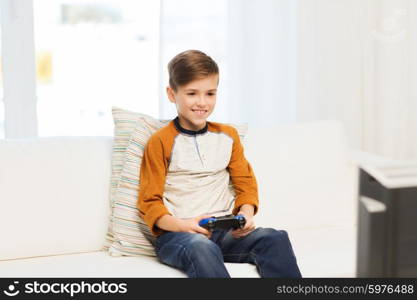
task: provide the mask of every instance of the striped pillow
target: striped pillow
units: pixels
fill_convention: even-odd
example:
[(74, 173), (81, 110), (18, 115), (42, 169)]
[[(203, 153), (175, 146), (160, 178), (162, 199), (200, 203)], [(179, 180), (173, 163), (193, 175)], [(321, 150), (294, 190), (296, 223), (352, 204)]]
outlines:
[[(137, 202), (139, 191), (139, 179), (140, 167), (144, 148), (148, 140), (153, 133), (162, 127), (168, 124), (170, 120), (158, 120), (146, 115), (136, 113), (137, 117), (137, 121), (133, 130), (129, 131), (131, 134), (124, 152), (123, 166), (119, 174), (119, 180), (115, 189), (112, 205), (112, 229), (113, 239), (111, 245), (107, 248), (110, 254), (116, 256), (133, 256), (142, 255), (155, 256), (153, 244), (155, 238), (146, 224), (139, 216), (137, 208)], [(247, 125), (240, 125), (238, 126), (230, 124), (237, 129), (242, 140), (247, 130)]]
[(119, 181), (124, 159), (125, 150), (129, 141), (130, 136), (136, 124), (138, 116), (132, 112), (127, 111), (116, 107), (112, 107), (112, 113), (114, 124), (114, 137), (112, 149), (112, 170), (110, 182), (110, 219), (107, 233), (103, 249), (107, 251), (114, 240), (114, 237), (112, 227), (112, 215), (115, 190)]
[(133, 131), (139, 119), (148, 119), (152, 117), (135, 112), (119, 108), (120, 107), (112, 107), (112, 113), (114, 124), (114, 136), (112, 154), (112, 170), (110, 182), (110, 217), (107, 234), (105, 240), (103, 247), (103, 250), (109, 250), (110, 247), (115, 241), (113, 230), (113, 211), (115, 199), (115, 193), (120, 180), (121, 172), (124, 164), (126, 149)]
[(153, 236), (150, 232), (148, 227), (139, 216), (137, 208), (137, 203), (139, 188), (139, 179), (140, 167), (144, 148), (148, 140), (153, 133), (164, 126), (170, 121), (157, 120), (147, 116), (139, 119), (131, 135), (125, 152), (125, 156), (123, 168), (120, 174), (120, 179), (115, 192), (114, 198), (112, 219), (114, 239), (113, 243), (109, 249), (109, 253), (114, 256), (126, 255), (127, 256), (133, 256), (142, 255), (155, 256), (154, 248), (150, 240), (153, 240)]

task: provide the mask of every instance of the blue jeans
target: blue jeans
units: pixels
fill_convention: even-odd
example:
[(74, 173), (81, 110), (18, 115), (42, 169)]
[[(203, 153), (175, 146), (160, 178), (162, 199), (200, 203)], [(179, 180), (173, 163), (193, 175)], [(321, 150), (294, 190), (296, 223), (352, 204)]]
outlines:
[(291, 244), (286, 231), (260, 227), (243, 237), (236, 239), (232, 236), (230, 230), (214, 230), (210, 239), (201, 234), (180, 232), (165, 232), (156, 239), (155, 248), (157, 256), (161, 262), (184, 271), (188, 277), (216, 277), (220, 278), (231, 277), (225, 267), (224, 262), (243, 263), (248, 263), (255, 264), (261, 277), (288, 278), (301, 278), (301, 276)]

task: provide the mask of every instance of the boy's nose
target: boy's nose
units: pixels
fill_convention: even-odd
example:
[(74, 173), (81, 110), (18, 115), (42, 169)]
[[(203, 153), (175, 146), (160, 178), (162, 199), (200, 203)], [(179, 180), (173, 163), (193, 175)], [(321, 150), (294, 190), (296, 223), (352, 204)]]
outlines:
[(197, 103), (197, 104), (204, 105), (206, 104), (206, 100), (204, 96), (202, 96), (198, 98)]

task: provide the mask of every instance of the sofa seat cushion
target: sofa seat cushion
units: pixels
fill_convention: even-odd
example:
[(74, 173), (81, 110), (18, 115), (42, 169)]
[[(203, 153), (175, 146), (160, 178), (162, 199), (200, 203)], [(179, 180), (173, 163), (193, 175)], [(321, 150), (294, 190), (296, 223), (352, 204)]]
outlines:
[[(85, 278), (100, 277), (105, 277), (109, 278), (114, 277), (186, 277), (186, 274), (172, 267), (160, 263), (156, 257), (141, 256), (133, 257), (124, 256), (120, 257), (112, 257), (104, 251), (93, 252), (67, 255), (62, 255), (22, 259), (4, 261), (0, 261), (0, 277), (51, 277), (55, 278), (64, 277), (81, 277)], [(250, 264), (244, 264), (226, 263), (227, 268), (232, 277), (259, 277), (255, 266)]]
[(357, 228), (355, 224), (346, 225), (321, 226), (302, 228), (284, 228), (288, 232), (297, 260), (301, 272), (303, 277), (344, 278), (356, 277), (356, 238)]
[[(86, 253), (12, 260), (0, 261), (0, 277), (187, 277), (184, 273), (176, 269), (160, 263), (156, 257), (139, 256), (135, 257), (129, 256), (113, 257), (102, 251)], [(293, 248), (296, 255), (299, 267), (303, 277), (355, 277), (356, 255), (356, 225), (340, 226), (297, 229), (281, 228), (288, 231)], [(255, 265), (226, 263), (227, 268), (232, 277), (259, 277)]]

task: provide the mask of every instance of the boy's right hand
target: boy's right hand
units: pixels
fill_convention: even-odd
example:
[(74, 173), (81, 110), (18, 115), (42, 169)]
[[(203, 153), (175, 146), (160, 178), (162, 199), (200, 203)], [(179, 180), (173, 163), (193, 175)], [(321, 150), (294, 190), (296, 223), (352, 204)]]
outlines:
[(199, 225), (200, 220), (211, 217), (211, 215), (204, 215), (193, 218), (183, 219), (180, 219), (179, 228), (181, 232), (198, 233), (204, 234), (207, 238), (211, 238), (211, 232), (208, 230), (200, 226)]

